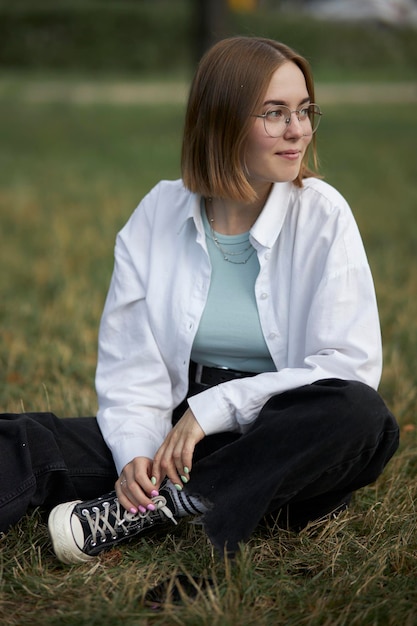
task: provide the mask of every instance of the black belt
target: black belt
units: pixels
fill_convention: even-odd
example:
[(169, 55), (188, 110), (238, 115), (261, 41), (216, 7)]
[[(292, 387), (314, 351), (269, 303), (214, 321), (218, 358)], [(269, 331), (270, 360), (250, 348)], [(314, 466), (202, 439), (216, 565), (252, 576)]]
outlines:
[(189, 376), (190, 382), (194, 382), (208, 386), (214, 386), (231, 380), (254, 376), (258, 373), (233, 370), (233, 369), (218, 367), (210, 367), (201, 365), (191, 361), (189, 369)]

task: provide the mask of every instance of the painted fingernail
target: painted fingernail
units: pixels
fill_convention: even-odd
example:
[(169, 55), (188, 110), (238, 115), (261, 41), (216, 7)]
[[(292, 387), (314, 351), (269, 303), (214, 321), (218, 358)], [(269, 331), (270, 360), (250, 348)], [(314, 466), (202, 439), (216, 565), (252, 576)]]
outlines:
[(156, 505), (150, 504), (148, 506), (147, 504), (147, 509), (150, 511), (154, 511), (156, 507), (154, 506)]
[(159, 492), (156, 490), (152, 490), (150, 495), (152, 496), (150, 497), (155, 497), (159, 495)]
[(146, 513), (147, 509), (141, 505), (139, 505), (138, 509), (142, 514)]
[(157, 481), (156, 477), (154, 476), (152, 476), (151, 479), (152, 484), (155, 485), (156, 485)]
[(139, 510), (134, 507), (131, 507), (129, 510), (130, 513), (132, 514), (136, 514), (138, 511)]
[(187, 473), (187, 476), (190, 472), (189, 468), (186, 466), (184, 466), (183, 470), (186, 475)]
[(189, 482), (189, 478), (185, 477), (187, 476), (181, 475), (181, 477), (180, 477), (183, 483), (185, 483), (185, 484)]
[(182, 485), (175, 483), (174, 485), (177, 490), (180, 491), (183, 489)]

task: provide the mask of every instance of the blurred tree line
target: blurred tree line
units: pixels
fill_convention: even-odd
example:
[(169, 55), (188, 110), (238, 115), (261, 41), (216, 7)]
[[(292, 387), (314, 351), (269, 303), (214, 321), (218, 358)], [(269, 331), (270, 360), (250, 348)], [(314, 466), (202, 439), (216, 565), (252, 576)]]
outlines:
[(392, 74), (415, 76), (417, 65), (416, 31), (412, 29), (395, 29), (375, 24), (355, 24), (322, 22), (299, 14), (280, 10), (280, 1), (264, 0), (0, 0), (0, 70), (37, 70), (163, 76), (189, 74), (206, 48), (214, 41), (228, 35), (241, 34), (266, 36), (282, 40), (309, 58), (315, 68), (320, 68), (330, 75), (342, 75), (351, 68), (359, 68), (368, 72), (390, 70)]

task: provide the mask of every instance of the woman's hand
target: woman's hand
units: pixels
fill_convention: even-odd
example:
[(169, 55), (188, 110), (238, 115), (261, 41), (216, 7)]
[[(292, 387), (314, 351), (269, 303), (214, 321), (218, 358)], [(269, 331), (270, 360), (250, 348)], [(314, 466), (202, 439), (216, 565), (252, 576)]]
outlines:
[(155, 478), (155, 485), (159, 486), (164, 477), (167, 476), (171, 480), (173, 484), (180, 486), (182, 482), (187, 482), (189, 473), (192, 467), (192, 462), (194, 450), (197, 443), (204, 438), (205, 434), (200, 426), (191, 410), (188, 409), (170, 432), (156, 454), (153, 463), (151, 476)]
[(116, 493), (120, 503), (125, 509), (132, 513), (140, 512), (144, 513), (148, 510), (154, 510), (154, 506), (151, 499), (153, 495), (156, 495), (156, 489), (151, 480), (152, 464), (152, 460), (146, 457), (136, 457), (124, 467), (118, 479), (115, 484)]

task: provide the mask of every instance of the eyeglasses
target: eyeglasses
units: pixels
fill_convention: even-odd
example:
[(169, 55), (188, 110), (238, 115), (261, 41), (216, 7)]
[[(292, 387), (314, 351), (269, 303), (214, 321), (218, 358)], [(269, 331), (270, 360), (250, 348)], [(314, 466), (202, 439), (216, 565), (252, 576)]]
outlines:
[(304, 131), (304, 135), (311, 135), (315, 133), (319, 125), (321, 117), (323, 114), (317, 104), (312, 103), (305, 106), (300, 109), (292, 111), (286, 106), (282, 105), (277, 105), (262, 114), (253, 115), (252, 117), (263, 118), (265, 131), (270, 137), (276, 138), (284, 135), (291, 121), (291, 117), (294, 112), (297, 116), (297, 118)]

